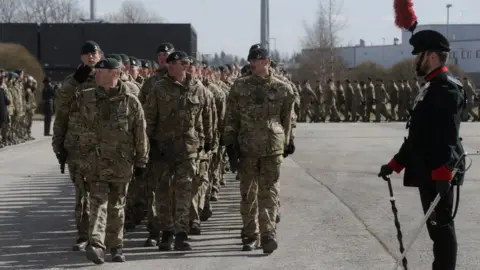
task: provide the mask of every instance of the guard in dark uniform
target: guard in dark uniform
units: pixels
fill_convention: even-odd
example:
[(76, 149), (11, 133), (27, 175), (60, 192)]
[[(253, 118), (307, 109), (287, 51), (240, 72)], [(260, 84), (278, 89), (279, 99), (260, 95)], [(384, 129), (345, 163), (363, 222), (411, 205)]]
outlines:
[[(433, 242), (434, 261), (432, 265), (432, 270), (448, 270), (455, 269), (457, 254), (457, 242), (452, 214), (453, 210), (453, 190), (452, 185), (462, 185), (464, 176), (465, 162), (461, 157), (464, 152), (459, 133), (462, 111), (465, 106), (465, 96), (462, 84), (449, 73), (446, 64), (450, 47), (449, 43), (445, 37), (439, 33), (431, 30), (426, 30), (415, 33), (409, 41), (413, 48), (412, 54), (416, 56), (416, 71), (418, 76), (424, 76), (426, 83), (417, 96), (415, 100), (407, 122), (408, 136), (401, 146), (399, 151), (389, 163), (382, 166), (378, 175), (380, 177), (389, 176), (393, 171), (400, 173), (405, 167), (404, 186), (419, 188), (422, 206), (425, 213), (438, 193), (441, 195), (441, 199), (427, 223), (428, 232)], [(454, 174), (454, 168), (459, 170)]]
[(43, 105), (44, 121), (44, 136), (51, 136), (50, 129), (51, 131), (51, 123), (52, 117), (54, 110), (54, 102), (55, 92), (56, 92), (50, 78), (46, 77), (43, 82), (44, 84), (44, 88), (42, 94)]

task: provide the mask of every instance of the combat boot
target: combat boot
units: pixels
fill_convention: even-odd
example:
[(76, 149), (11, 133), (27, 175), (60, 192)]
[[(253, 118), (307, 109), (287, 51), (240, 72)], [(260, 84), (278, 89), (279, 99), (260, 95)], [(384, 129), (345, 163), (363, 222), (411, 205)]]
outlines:
[(210, 200), (211, 201), (218, 201), (218, 191), (216, 189), (212, 189)]
[(208, 220), (213, 214), (213, 213), (210, 206), (210, 199), (206, 200), (205, 205), (200, 215), (200, 221), (202, 221), (203, 222)]
[(111, 252), (112, 262), (125, 262), (126, 260), (126, 258), (124, 254), (123, 255), (123, 251), (122, 247), (118, 247), (116, 248), (111, 248)]
[(87, 259), (98, 265), (104, 263), (105, 252), (103, 248), (98, 247), (90, 245), (88, 245), (86, 249), (86, 255)]
[(280, 212), (277, 212), (276, 221), (277, 224), (280, 223), (281, 218), (280, 217)]
[(259, 247), (259, 241), (258, 236), (253, 236), (249, 237), (245, 236), (243, 237), (242, 238), (242, 245), (243, 243), (242, 251), (252, 251)]
[(158, 245), (159, 236), (158, 233), (150, 232), (149, 231), (149, 235), (147, 239), (144, 244), (144, 247), (154, 247)]
[(169, 251), (173, 250), (172, 246), (174, 241), (174, 232), (172, 231), (163, 231), (162, 234), (161, 242), (158, 245), (159, 252), (160, 251)]
[(174, 249), (177, 251), (188, 251), (192, 250), (192, 249), (191, 245), (187, 242), (188, 238), (188, 235), (185, 233), (177, 233), (175, 236), (175, 240)]
[(196, 223), (192, 223), (190, 227), (189, 235), (190, 234), (191, 235), (201, 235), (201, 231), (200, 224)]
[(275, 238), (271, 235), (264, 235), (263, 237), (262, 235), (261, 244), (263, 249), (263, 253), (266, 254), (270, 254), (278, 248), (278, 244)]
[(81, 238), (78, 238), (76, 242), (73, 246), (73, 251), (85, 251), (86, 248), (88, 244), (88, 239), (80, 237)]

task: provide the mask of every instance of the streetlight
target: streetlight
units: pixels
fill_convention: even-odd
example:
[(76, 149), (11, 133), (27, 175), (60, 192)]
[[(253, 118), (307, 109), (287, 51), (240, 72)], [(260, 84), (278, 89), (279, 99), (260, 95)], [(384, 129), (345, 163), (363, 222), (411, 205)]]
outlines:
[(449, 10), (452, 6), (452, 4), (448, 4), (446, 5), (447, 11), (447, 19), (446, 32), (446, 36), (447, 40), (451, 39), (449, 37)]

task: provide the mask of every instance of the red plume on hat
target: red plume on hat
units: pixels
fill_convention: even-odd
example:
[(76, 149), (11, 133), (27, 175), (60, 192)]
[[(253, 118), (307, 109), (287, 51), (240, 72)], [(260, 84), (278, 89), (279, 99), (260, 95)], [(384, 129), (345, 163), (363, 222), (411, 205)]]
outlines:
[(395, 24), (400, 28), (405, 29), (413, 33), (417, 25), (417, 17), (414, 10), (413, 9), (413, 4), (411, 0), (394, 0), (395, 20)]

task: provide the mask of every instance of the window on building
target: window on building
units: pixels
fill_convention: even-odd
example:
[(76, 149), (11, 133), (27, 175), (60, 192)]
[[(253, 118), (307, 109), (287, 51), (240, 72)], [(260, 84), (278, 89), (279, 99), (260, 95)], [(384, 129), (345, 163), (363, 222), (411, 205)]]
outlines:
[(480, 58), (480, 50), (477, 50), (476, 53), (476, 58)]
[(457, 57), (457, 53), (455, 50), (452, 55), (452, 56), (455, 60)]
[(472, 52), (471, 51), (467, 51), (467, 59), (471, 59), (472, 57)]
[(462, 51), (461, 53), (461, 57), (462, 59), (466, 59), (467, 57), (467, 51)]

